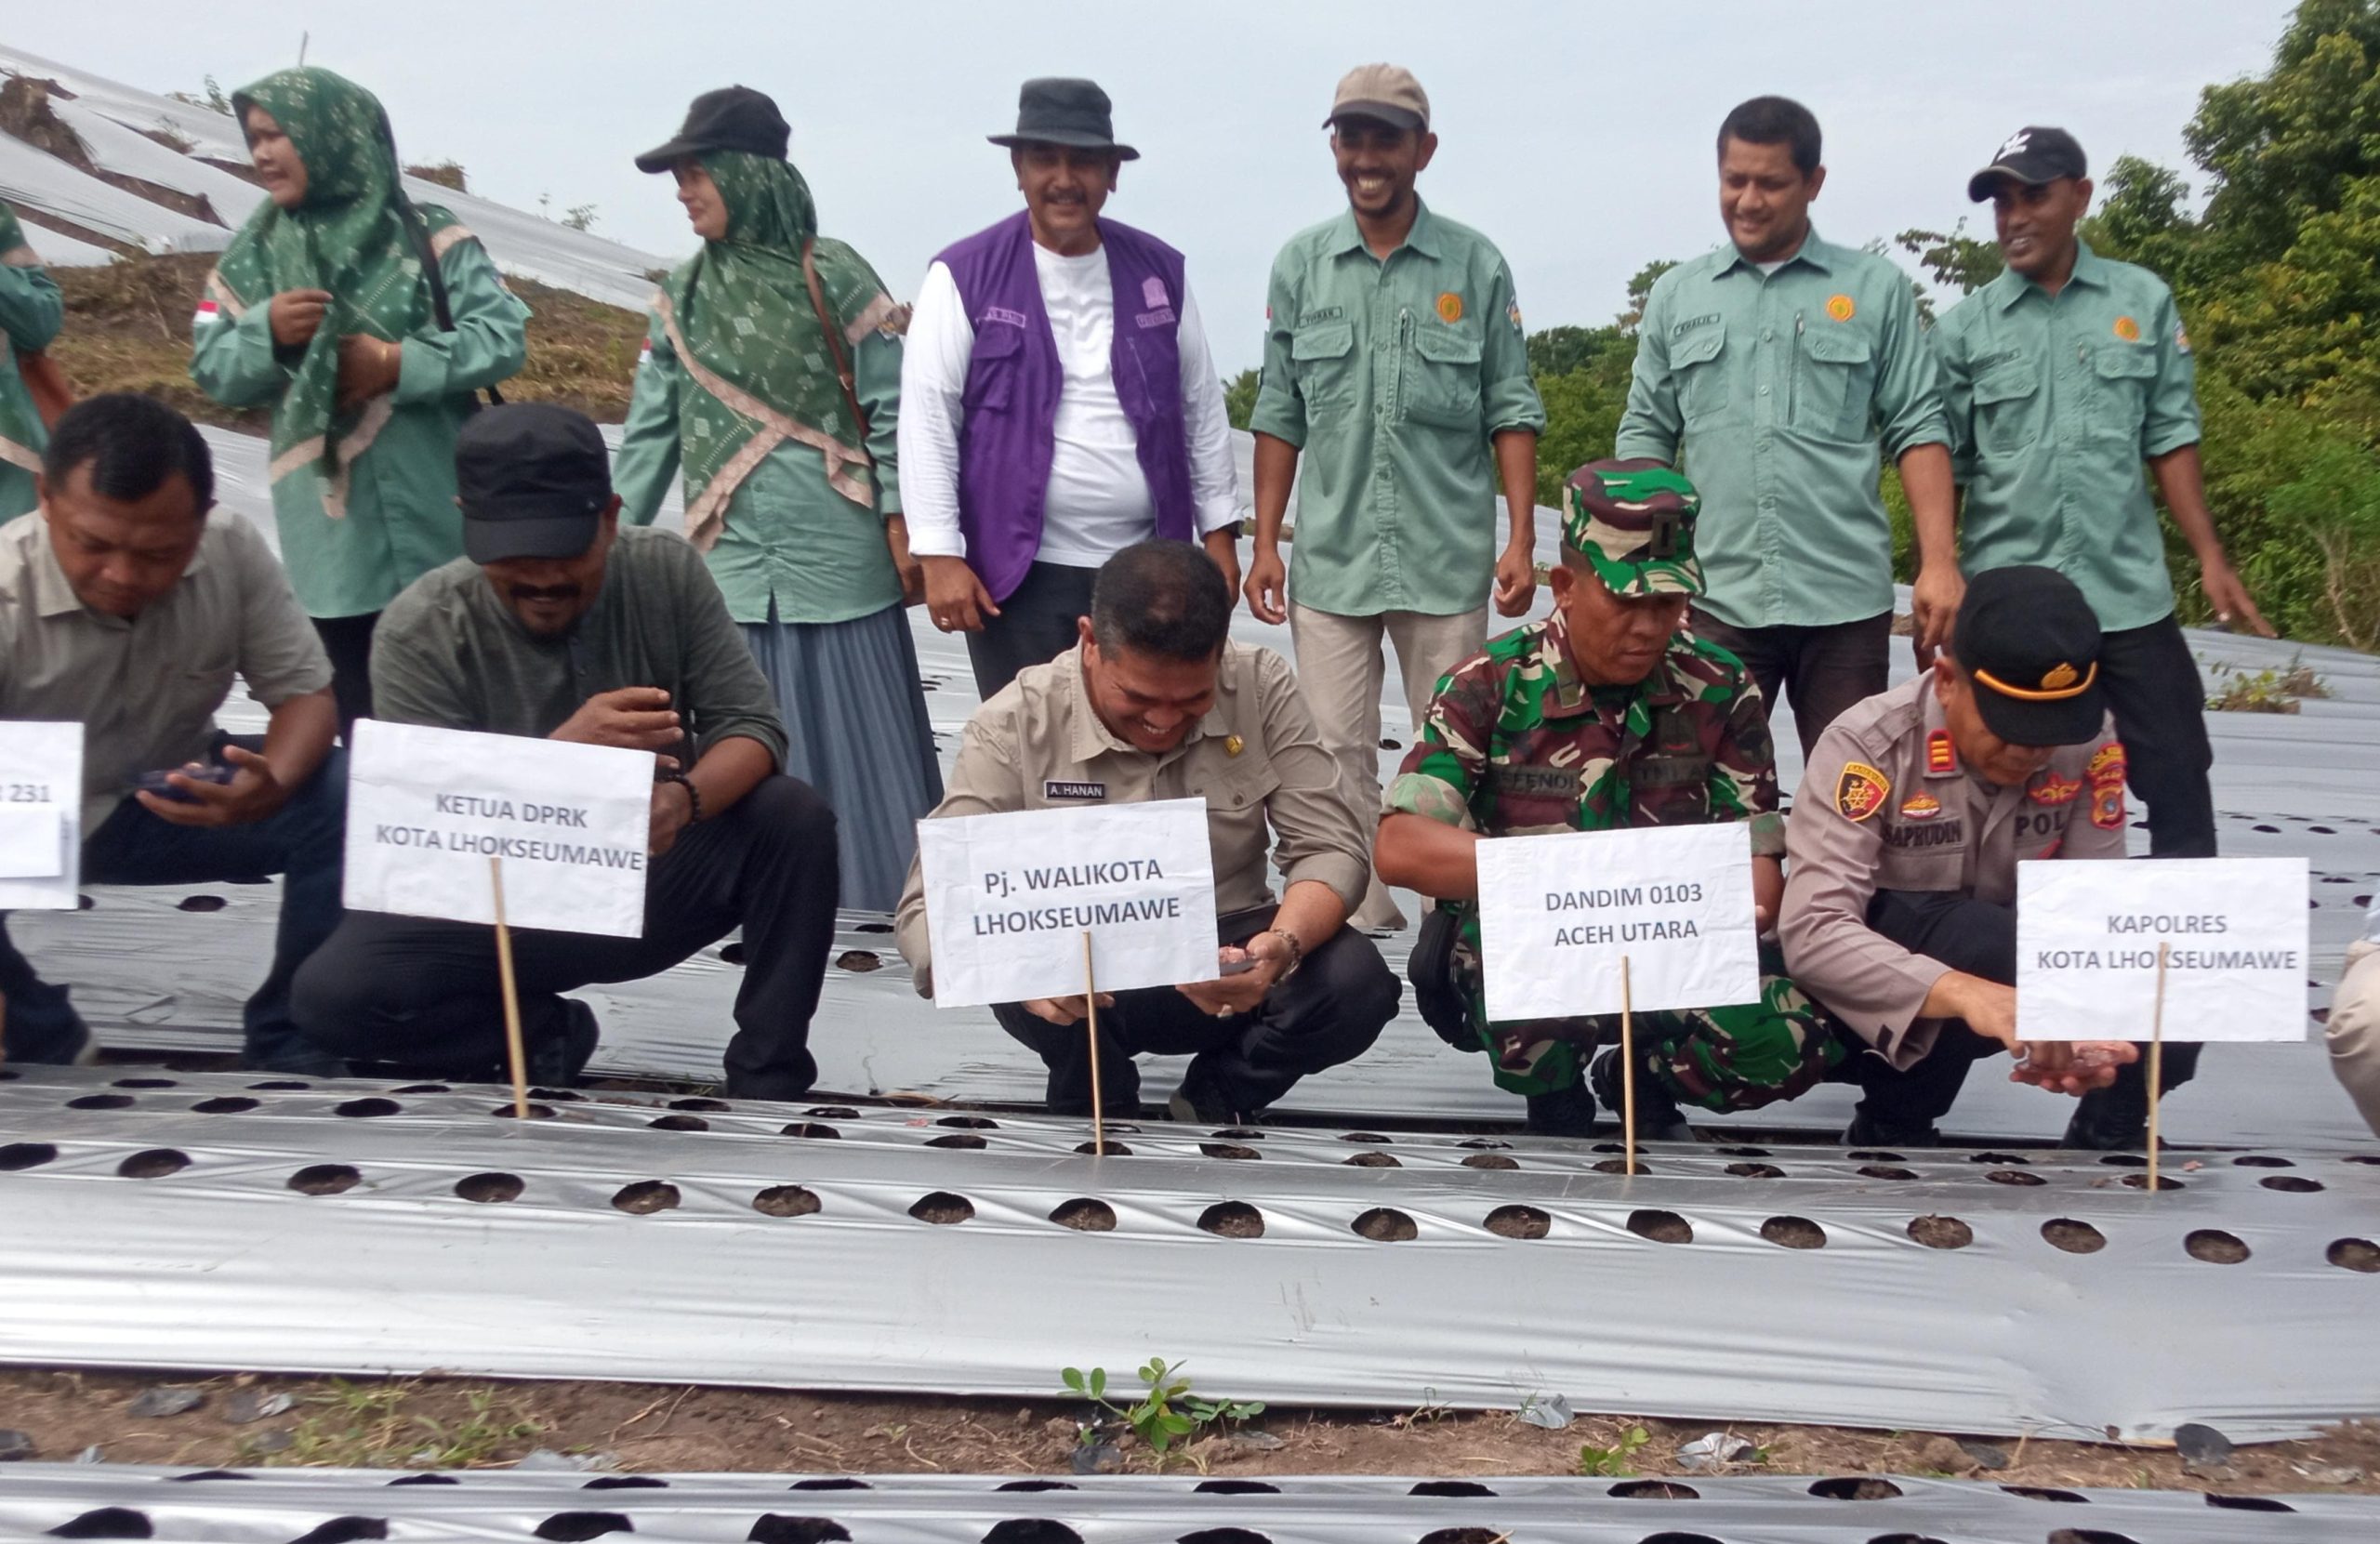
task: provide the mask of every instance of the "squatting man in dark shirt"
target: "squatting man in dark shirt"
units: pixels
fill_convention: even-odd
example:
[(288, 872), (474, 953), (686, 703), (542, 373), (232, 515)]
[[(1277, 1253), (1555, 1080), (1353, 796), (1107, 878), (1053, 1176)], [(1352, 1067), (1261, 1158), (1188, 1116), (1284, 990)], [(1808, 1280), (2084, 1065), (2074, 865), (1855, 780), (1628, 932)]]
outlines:
[[(1306, 1076), (1360, 1056), (1395, 1012), (1402, 988), (1370, 941), (1344, 923), (1368, 880), (1368, 837), (1340, 792), (1340, 774), (1288, 664), (1276, 653), (1227, 640), (1233, 590), (1215, 562), (1187, 541), (1151, 540), (1125, 548), (1102, 565), (1073, 650), (1021, 672), (971, 719), (937, 817), (1201, 797), (1207, 805), (1223, 966), (1238, 970), (1211, 981), (1099, 995), (1100, 1095), (1107, 1112), (1131, 1112), (1139, 1097), (1138, 1052), (1195, 1056), (1171, 1103), (1175, 1119), (1217, 1122), (1251, 1118)], [(1052, 1113), (1088, 1112), (1092, 1088), (1086, 1003), (1078, 996), (995, 1005), (1000, 1027), (1044, 1060)], [(920, 864), (913, 862), (897, 917), (899, 944), (922, 995), (932, 995), (932, 949)], [(1287, 881), (1277, 904), (1269, 890), (1269, 861), (1276, 861)]]
[[(805, 1038), (819, 996), (839, 895), (835, 815), (813, 788), (779, 772), (786, 743), (772, 693), (698, 553), (673, 534), (619, 525), (605, 445), (591, 419), (550, 403), (497, 406), (476, 415), (457, 437), (456, 457), (467, 557), (427, 574), (388, 607), (377, 628), (371, 671), (377, 714), (392, 721), (655, 751), (644, 935), (641, 940), (516, 929), (514, 949), (530, 1076), (540, 1084), (574, 1081), (599, 1040), (593, 1010), (562, 992), (658, 974), (741, 925), (748, 958), (723, 1060), (731, 1097), (785, 1099), (806, 1093), (817, 1076)], [(483, 1076), (503, 1058), (502, 1009), (492, 929), (482, 925), (360, 912), (350, 916), (297, 981), (297, 1018), (308, 1036), (342, 1055), (459, 1077)]]

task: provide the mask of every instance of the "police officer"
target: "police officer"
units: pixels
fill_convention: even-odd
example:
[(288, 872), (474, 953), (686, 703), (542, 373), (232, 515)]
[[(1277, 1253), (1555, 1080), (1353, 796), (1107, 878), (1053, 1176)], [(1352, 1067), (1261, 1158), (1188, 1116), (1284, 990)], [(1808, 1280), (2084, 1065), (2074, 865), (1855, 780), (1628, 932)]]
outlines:
[(2125, 753), (2107, 718), (2098, 625), (2081, 589), (2056, 571), (2029, 564), (1977, 574), (1958, 613), (1950, 650), (1916, 679), (1855, 706), (1828, 730), (1811, 759), (1786, 834), (1789, 865), (1779, 934), (1792, 977), (1858, 1037), (1839, 1076), (1865, 1090), (1845, 1141), (1854, 1145), (1930, 1146), (1973, 1062), (2005, 1049), (2019, 1058), (2016, 1078), (2068, 1093), (2105, 1088), (2137, 1051), (2126, 1043), (2019, 1042), (2016, 1033), (2016, 864), (2024, 859), (2096, 860), (2125, 856)]
[[(1408, 970), (1423, 1015), (1450, 1045), (1492, 1052), (1497, 1085), (1527, 1096), (1530, 1128), (1560, 1136), (1589, 1133), (1597, 1097), (1619, 1110), (1617, 1049), (1584, 1066), (1597, 1046), (1619, 1039), (1617, 1015), (1489, 1023), (1481, 976), (1476, 845), (1481, 838), (1554, 831), (1738, 822), (1748, 824), (1755, 900), (1765, 921), (1778, 915), (1784, 843), (1766, 708), (1746, 666), (1731, 653), (1684, 629), (1687, 608), (1703, 587), (1694, 542), (1699, 496), (1685, 477), (1649, 460), (1610, 461), (1583, 466), (1569, 479), (1553, 615), (1501, 636), (1450, 674), (1431, 702), (1425, 725), (1389, 792), (1375, 847), (1381, 878), (1442, 901), (1425, 922)], [(1811, 1088), (1844, 1050), (1767, 948), (1759, 1004), (1636, 1015), (1639, 1134), (1677, 1141), (1690, 1137), (1677, 1102), (1720, 1111), (1752, 1108)]]
[[(2080, 586), (2104, 628), (2099, 676), (2137, 795), (2146, 802), (2152, 857), (2211, 857), (2217, 852), (2202, 681), (2175, 614), (2175, 598), (2154, 503), (2140, 473), (2143, 461), (2200, 563), (2202, 588), (2220, 622), (2274, 635), (2228, 562), (2204, 502), (2199, 446), (2201, 425), (2189, 343), (2166, 284), (2144, 269), (2097, 257), (2075, 233), (2094, 192), (2082, 147), (2062, 128), (2027, 127), (2011, 136), (1967, 186), (1971, 200), (1991, 203), (2006, 271), (1950, 310), (1935, 332), (1952, 439), (1954, 477), (1964, 489), (1964, 562), (1970, 573), (2023, 562), (2054, 566)], [(2106, 1148), (2136, 1144), (2147, 1115), (2143, 1073), (2128, 1070), (2105, 1096), (2086, 1100), (2075, 1132)], [(2169, 1078), (2185, 1081), (2196, 1066), (2196, 1045), (2170, 1045), (2165, 1057)]]

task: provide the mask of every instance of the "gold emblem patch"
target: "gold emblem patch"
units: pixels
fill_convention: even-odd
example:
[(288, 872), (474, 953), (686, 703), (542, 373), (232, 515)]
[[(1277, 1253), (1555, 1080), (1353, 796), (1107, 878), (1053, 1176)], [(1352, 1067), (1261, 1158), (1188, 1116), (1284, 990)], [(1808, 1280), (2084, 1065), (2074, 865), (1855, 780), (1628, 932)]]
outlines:
[(1833, 320), (1839, 323), (1848, 323), (1856, 314), (1855, 301), (1846, 294), (1838, 293), (1829, 298), (1825, 305), (1826, 313)]
[(1225, 738), (1224, 748), (1227, 758), (1237, 758), (1245, 749), (1245, 743), (1242, 737), (1236, 734), (1231, 734)]
[(2080, 678), (2080, 673), (2069, 664), (2062, 662), (2043, 676), (2040, 682), (2040, 689), (2052, 692), (2063, 690), (2073, 685)]
[(1930, 796), (1921, 792), (1912, 796), (1902, 804), (1900, 813), (1904, 818), (1911, 820), (1931, 820), (1939, 815), (1943, 808), (1939, 801)]
[(1436, 311), (1443, 321), (1450, 324), (1461, 321), (1464, 313), (1464, 305), (1461, 296), (1453, 292), (1445, 292), (1438, 296), (1435, 306)]
[(1884, 773), (1870, 765), (1854, 761), (1846, 764), (1839, 776), (1835, 798), (1839, 812), (1855, 823), (1867, 820), (1882, 809), (1890, 792), (1890, 783)]
[(2129, 315), (2122, 315), (2113, 323), (2114, 336), (2126, 342), (2139, 341), (2141, 330), (2135, 319)]

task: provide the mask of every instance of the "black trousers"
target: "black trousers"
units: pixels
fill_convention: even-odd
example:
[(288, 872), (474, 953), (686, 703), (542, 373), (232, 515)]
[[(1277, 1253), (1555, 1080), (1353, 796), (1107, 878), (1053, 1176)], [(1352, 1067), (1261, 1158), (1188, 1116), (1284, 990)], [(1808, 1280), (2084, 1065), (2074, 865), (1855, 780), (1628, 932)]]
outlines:
[(1000, 606), (999, 617), (985, 617), (984, 630), (965, 635), (980, 697), (987, 701), (1026, 667), (1051, 660), (1074, 646), (1078, 637), (1078, 620), (1090, 613), (1096, 569), (1033, 562), (1024, 582)]
[(2201, 676), (2178, 622), (2171, 614), (2157, 624), (2103, 634), (2100, 657), (2101, 683), (2126, 754), (2129, 783), (2146, 806), (2152, 857), (2202, 858), (2218, 854), (2210, 778), (2212, 752), (2205, 723), (2204, 693)]
[[(734, 1012), (738, 1028), (725, 1049), (726, 1092), (737, 1098), (787, 1099), (807, 1092), (817, 1073), (805, 1043), (833, 939), (839, 875), (834, 812), (808, 785), (778, 774), (765, 780), (730, 809), (684, 829), (669, 852), (649, 866), (644, 936), (635, 939), (518, 929), (512, 938), (525, 1039), (532, 1047), (562, 1035), (566, 1019), (562, 993), (595, 983), (641, 979), (668, 969), (742, 925), (747, 964)], [(395, 1062), (441, 1076), (475, 1078), (505, 1060), (501, 996), (492, 928), (483, 925), (352, 912), (300, 971), (295, 983), (295, 1017), (306, 1036), (343, 1059)]]
[[(2015, 908), (1975, 900), (1951, 892), (1884, 891), (1873, 896), (1866, 916), (1871, 928), (1892, 942), (1963, 972), (2013, 986), (2016, 963), (2016, 916)], [(1896, 1070), (1858, 1041), (1829, 1080), (1857, 1082), (1863, 1090), (1859, 1112), (1888, 1129), (1922, 1130), (1931, 1127), (1950, 1110), (1974, 1062), (2004, 1051), (2001, 1041), (1978, 1034), (1959, 1020), (1943, 1023), (1927, 1055), (1907, 1069)], [(2162, 1090), (2170, 1091), (2194, 1076), (2198, 1046), (2167, 1044), (2163, 1062)], [(2088, 1097), (2122, 1096), (2128, 1086), (2145, 1104), (2146, 1052), (2141, 1062), (2122, 1068), (2115, 1087)]]
[(1789, 693), (1805, 759), (1813, 750), (1822, 732), (1848, 707), (1888, 688), (1892, 614), (1888, 612), (1868, 619), (1828, 626), (1785, 626), (1739, 630), (1698, 607), (1691, 614), (1692, 631), (1738, 653), (1753, 676), (1772, 715)]
[[(1130, 1115), (1140, 1101), (1139, 1053), (1196, 1056), (1184, 1082), (1202, 1085), (1231, 1109), (1251, 1113), (1276, 1102), (1302, 1076), (1352, 1060), (1368, 1049), (1398, 1008), (1404, 986), (1368, 938), (1344, 926), (1307, 954), (1302, 966), (1250, 1012), (1216, 1018), (1171, 986), (1124, 991), (1099, 1011), (1101, 1093), (1106, 1112)], [(1003, 1030), (1040, 1056), (1048, 1069), (1047, 1101), (1053, 1115), (1083, 1115), (1091, 1109), (1090, 1037), (1086, 1024), (1055, 1025), (1013, 1003), (993, 1009)], [(1225, 944), (1238, 944), (1271, 926), (1276, 907), (1224, 915), (1219, 921), (1219, 939)]]
[(371, 717), (372, 698), (369, 669), (372, 641), (379, 613), (333, 618), (311, 617), (311, 623), (328, 655), (334, 670), (333, 689), (342, 743), (352, 746), (352, 725), (360, 718)]

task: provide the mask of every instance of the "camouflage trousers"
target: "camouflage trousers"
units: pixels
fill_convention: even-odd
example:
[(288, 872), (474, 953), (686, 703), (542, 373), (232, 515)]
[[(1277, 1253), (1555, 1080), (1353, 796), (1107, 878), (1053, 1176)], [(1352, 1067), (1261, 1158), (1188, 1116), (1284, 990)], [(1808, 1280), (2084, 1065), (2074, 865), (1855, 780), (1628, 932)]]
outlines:
[[(1716, 1112), (1746, 1111), (1805, 1093), (1844, 1058), (1851, 1037), (1783, 974), (1781, 955), (1771, 944), (1763, 944), (1760, 1002), (1712, 1009), (1640, 1012), (1633, 1015), (1633, 1036), (1639, 1074), (1652, 1076), (1679, 1104)], [(1622, 1039), (1619, 1014), (1486, 1023), (1483, 992), (1468, 949), (1457, 949), (1453, 966), (1483, 1048), (1492, 1057), (1494, 1082), (1508, 1092), (1529, 1095), (1559, 1091), (1579, 1085), (1595, 1050)]]

